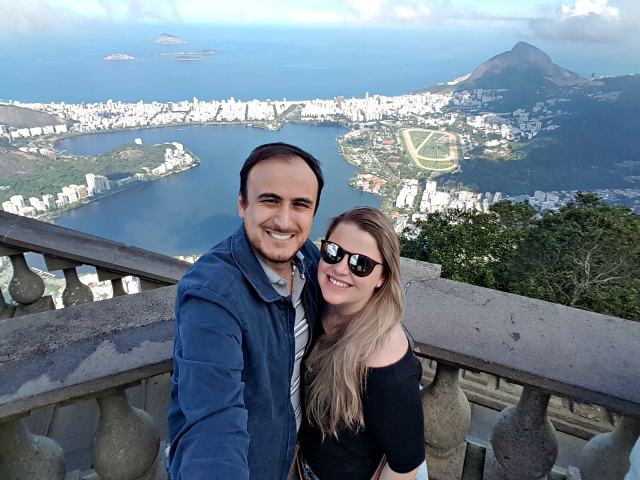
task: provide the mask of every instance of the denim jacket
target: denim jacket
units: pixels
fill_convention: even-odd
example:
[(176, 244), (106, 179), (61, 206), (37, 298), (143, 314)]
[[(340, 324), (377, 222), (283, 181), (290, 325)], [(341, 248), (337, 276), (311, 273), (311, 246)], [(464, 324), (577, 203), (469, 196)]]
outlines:
[[(173, 376), (169, 412), (169, 430), (171, 445), (168, 461), (171, 480), (286, 480), (294, 457), (296, 438), (296, 422), (290, 399), (290, 385), (294, 362), (294, 333), (295, 312), (289, 297), (281, 297), (271, 285), (251, 248), (242, 224), (234, 233), (200, 258), (180, 281), (177, 294)], [(301, 297), (312, 332), (318, 315), (319, 295), (317, 280), (318, 249), (308, 239), (302, 249), (307, 281)]]

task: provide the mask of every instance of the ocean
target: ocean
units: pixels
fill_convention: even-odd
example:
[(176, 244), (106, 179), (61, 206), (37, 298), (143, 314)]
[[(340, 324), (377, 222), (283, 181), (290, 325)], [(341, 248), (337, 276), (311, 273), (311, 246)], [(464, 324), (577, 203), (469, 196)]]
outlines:
[[(181, 25), (138, 24), (92, 30), (5, 36), (0, 31), (0, 99), (27, 102), (104, 102), (109, 99), (126, 102), (179, 101), (195, 97), (206, 101), (233, 98), (244, 100), (281, 100), (330, 99), (336, 96), (364, 97), (365, 93), (387, 95), (401, 95), (435, 83), (449, 81), (469, 73), (489, 58), (510, 49), (520, 40), (528, 41), (549, 54), (554, 62), (583, 76), (640, 73), (640, 56), (635, 45), (588, 46), (566, 42), (554, 43), (528, 39), (514, 31), (501, 29), (454, 30), (432, 27), (404, 29), (387, 29), (213, 25), (207, 26)], [(203, 49), (216, 49), (219, 55), (205, 56), (198, 62), (177, 62), (170, 56), (156, 56), (162, 52), (198, 51)], [(191, 42), (185, 45), (156, 45), (155, 40), (164, 31)], [(104, 61), (104, 57), (118, 53), (135, 56), (136, 61)]]
[[(8, 36), (0, 33), (0, 97), (3, 101), (88, 103), (112, 101), (137, 102), (228, 99), (293, 100), (374, 95), (399, 95), (468, 74), (484, 61), (511, 48), (519, 40), (529, 41), (548, 53), (556, 64), (585, 76), (640, 73), (640, 58), (631, 46), (585, 47), (579, 44), (532, 41), (512, 30), (490, 29), (457, 31), (434, 27), (399, 29), (209, 25), (183, 25), (138, 24), (105, 28), (90, 25), (85, 30)], [(58, 148), (79, 154), (101, 153), (140, 136), (145, 143), (181, 142), (203, 160), (201, 166), (99, 201), (64, 214), (56, 221), (60, 225), (171, 255), (202, 253), (231, 232), (239, 222), (237, 215), (238, 174), (241, 163), (255, 146), (270, 141), (286, 141), (310, 150), (323, 162), (328, 181), (311, 238), (321, 237), (328, 218), (357, 204), (380, 206), (382, 198), (354, 190), (346, 182), (357, 170), (341, 158), (334, 138), (346, 132), (344, 128), (287, 125), (277, 133), (241, 126), (194, 126), (87, 135), (59, 142)], [(170, 56), (157, 56), (162, 52), (198, 51), (212, 48), (220, 53), (197, 62), (177, 62)], [(156, 45), (154, 40), (165, 31), (190, 42), (184, 45)], [(118, 53), (135, 56), (135, 61), (104, 61), (103, 57)]]

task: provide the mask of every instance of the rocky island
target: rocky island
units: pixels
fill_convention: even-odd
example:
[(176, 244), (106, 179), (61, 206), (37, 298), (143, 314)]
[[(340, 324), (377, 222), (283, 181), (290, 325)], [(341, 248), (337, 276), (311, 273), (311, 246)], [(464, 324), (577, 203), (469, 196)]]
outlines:
[(157, 44), (170, 45), (176, 45), (184, 44), (189, 43), (180, 39), (179, 38), (169, 34), (163, 33), (163, 34), (159, 36), (155, 43)]
[(104, 58), (104, 60), (113, 61), (120, 61), (133, 60), (137, 59), (135, 57), (124, 54), (113, 54)]
[(200, 61), (204, 60), (200, 57), (186, 56), (178, 56), (174, 58), (174, 60), (179, 61)]
[(220, 52), (210, 49), (206, 49), (198, 52), (168, 52), (158, 53), (155, 55), (161, 56), (165, 56), (186, 55), (216, 55)]

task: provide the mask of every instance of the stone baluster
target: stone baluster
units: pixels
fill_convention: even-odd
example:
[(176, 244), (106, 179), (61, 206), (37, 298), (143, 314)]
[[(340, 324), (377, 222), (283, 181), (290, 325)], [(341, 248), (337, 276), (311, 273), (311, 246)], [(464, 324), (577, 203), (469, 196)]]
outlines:
[(425, 424), (426, 457), (430, 478), (441, 480), (459, 480), (462, 475), (466, 446), (466, 436), (469, 429), (471, 418), (471, 409), (467, 398), (459, 386), (459, 368), (450, 366), (439, 362), (437, 366), (435, 376), (432, 382), (422, 390), (422, 400)]
[(506, 408), (501, 412), (496, 421), (491, 438), (491, 448), (487, 449), (484, 480), (546, 480), (548, 474), (553, 467), (558, 453), (558, 441), (555, 429), (547, 416), (550, 394), (542, 389), (528, 385), (523, 387), (523, 392), (517, 405)]
[(65, 476), (65, 468), (63, 452), (59, 445), (52, 439), (46, 437), (33, 435), (26, 428), (20, 419), (14, 417), (10, 420), (6, 420), (0, 423), (0, 480), (63, 480)]
[(13, 275), (9, 285), (9, 292), (12, 298), (18, 305), (13, 316), (18, 317), (26, 315), (56, 309), (51, 295), (43, 297), (45, 286), (43, 279), (29, 269), (24, 256), (24, 251), (5, 246), (0, 244), (0, 256), (9, 256), (13, 269)]
[(166, 285), (159, 283), (140, 278), (140, 282), (142, 291), (147, 291), (155, 289), (164, 287)]
[(634, 446), (640, 436), (640, 418), (622, 417), (621, 421), (612, 432), (595, 436), (586, 444), (581, 453), (579, 468), (582, 480), (623, 480), (630, 468), (629, 457)]
[(116, 297), (126, 295), (127, 293), (124, 288), (123, 279), (123, 275), (98, 268), (96, 268), (97, 273), (100, 281), (111, 281), (113, 292), (113, 297)]
[(94, 469), (99, 476), (101, 480), (152, 480), (157, 478), (163, 458), (159, 451), (160, 442), (158, 431), (151, 418), (145, 411), (130, 407), (123, 388), (105, 394), (97, 399), (100, 412), (100, 420), (99, 427), (94, 438)]
[(62, 302), (65, 307), (87, 303), (93, 302), (93, 295), (90, 288), (80, 281), (76, 269), (83, 264), (76, 262), (60, 258), (44, 255), (45, 261), (48, 271), (62, 270), (64, 275), (66, 284), (62, 294)]
[(7, 305), (5, 301), (4, 296), (1, 290), (0, 291), (0, 320), (11, 318), (14, 316), (15, 310), (15, 306)]

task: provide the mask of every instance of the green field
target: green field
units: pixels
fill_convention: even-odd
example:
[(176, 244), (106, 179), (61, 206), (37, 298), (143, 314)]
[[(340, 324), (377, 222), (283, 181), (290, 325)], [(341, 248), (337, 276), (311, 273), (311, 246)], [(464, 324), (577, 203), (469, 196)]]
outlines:
[(412, 132), (409, 132), (410, 137), (415, 148), (417, 149), (420, 145), (428, 136), (430, 132), (429, 132), (410, 131)]
[[(419, 150), (417, 154), (428, 158), (445, 158), (450, 155), (449, 140), (448, 135), (444, 135), (436, 133), (434, 133), (428, 141), (420, 151)], [(437, 156), (436, 153), (436, 141), (437, 143)]]

